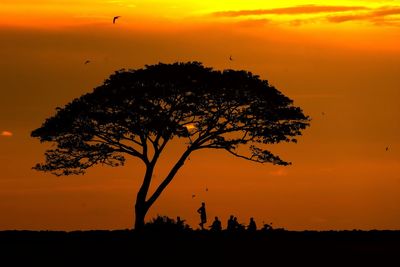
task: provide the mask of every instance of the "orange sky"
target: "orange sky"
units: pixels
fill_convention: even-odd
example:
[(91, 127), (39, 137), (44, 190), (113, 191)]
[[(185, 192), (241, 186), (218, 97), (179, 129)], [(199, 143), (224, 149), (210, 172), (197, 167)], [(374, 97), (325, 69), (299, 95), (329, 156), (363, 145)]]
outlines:
[[(293, 230), (314, 229), (400, 229), (400, 104), (400, 1), (279, 1), (273, 4), (268, 1), (195, 1), (41, 0), (2, 0), (0, 4), (0, 177), (0, 229), (43, 229), (56, 230), (130, 228), (133, 224), (133, 201), (142, 176), (142, 167), (138, 161), (130, 160), (125, 168), (96, 167), (83, 176), (59, 177), (30, 170), (34, 164), (41, 161), (46, 146), (29, 137), (30, 131), (36, 128), (60, 106), (100, 85), (108, 75), (121, 68), (137, 68), (153, 63), (196, 60), (218, 69), (246, 69), (258, 74), (294, 100), (313, 120), (297, 144), (275, 146), (270, 149), (294, 164), (288, 167), (251, 163), (214, 150), (194, 154), (149, 212), (147, 220), (158, 214), (174, 217), (180, 215), (196, 228), (198, 219), (196, 211), (201, 201), (206, 201), (209, 217), (220, 216), (225, 227), (227, 216), (237, 214), (239, 221), (247, 224), (250, 216), (254, 216), (257, 223), (272, 222), (275, 226)], [(177, 142), (170, 149), (156, 172), (156, 181), (161, 178), (182, 147)], [(122, 16), (115, 25), (111, 22), (114, 15)], [(231, 54), (235, 61), (228, 61)], [(89, 59), (91, 64), (82, 64)]]

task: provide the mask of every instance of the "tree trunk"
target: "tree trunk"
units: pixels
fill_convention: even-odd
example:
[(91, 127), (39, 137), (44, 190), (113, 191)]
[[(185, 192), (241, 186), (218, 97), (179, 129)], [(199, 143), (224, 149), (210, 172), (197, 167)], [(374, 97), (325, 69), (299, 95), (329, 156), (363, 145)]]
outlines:
[(143, 182), (137, 194), (135, 206), (135, 222), (134, 229), (139, 231), (143, 229), (145, 222), (145, 218), (146, 214), (149, 209), (150, 205), (146, 202), (146, 199), (150, 184), (151, 181), (154, 168), (154, 165), (151, 164), (146, 166), (146, 171), (145, 173)]
[(143, 229), (144, 227), (145, 221), (145, 217), (148, 210), (148, 209), (144, 203), (140, 201), (140, 202), (137, 201), (135, 205), (135, 222), (134, 229), (139, 231)]
[(144, 178), (143, 183), (137, 195), (135, 207), (135, 224), (134, 229), (139, 231), (143, 229), (145, 224), (144, 220), (147, 213), (149, 209), (162, 192), (171, 181), (178, 171), (183, 165), (186, 159), (192, 151), (190, 150), (186, 150), (176, 164), (173, 167), (165, 179), (161, 183), (157, 188), (150, 198), (146, 200), (154, 168), (155, 161), (151, 162), (151, 164), (147, 165), (146, 172)]

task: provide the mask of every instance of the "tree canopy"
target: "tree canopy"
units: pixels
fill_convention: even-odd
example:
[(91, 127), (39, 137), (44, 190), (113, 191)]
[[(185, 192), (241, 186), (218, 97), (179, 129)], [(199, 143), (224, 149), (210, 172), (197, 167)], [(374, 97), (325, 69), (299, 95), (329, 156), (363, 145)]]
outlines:
[[(223, 149), (236, 156), (263, 163), (268, 162), (281, 165), (289, 164), (271, 152), (256, 146), (261, 143), (270, 144), (282, 142), (296, 142), (296, 136), (309, 125), (309, 118), (305, 116), (300, 108), (292, 105), (293, 101), (263, 80), (249, 72), (231, 70), (219, 71), (208, 68), (197, 62), (188, 63), (160, 64), (149, 66), (138, 70), (118, 71), (92, 92), (75, 99), (63, 108), (57, 108), (56, 115), (46, 120), (42, 126), (32, 132), (32, 137), (38, 137), (43, 142), (56, 142), (57, 148), (46, 151), (46, 163), (37, 165), (35, 169), (52, 172), (58, 175), (81, 174), (88, 168), (98, 163), (114, 166), (123, 165), (125, 158), (124, 154), (129, 154), (146, 162), (150, 159), (145, 151), (149, 141), (155, 150), (161, 150), (169, 140), (175, 137), (188, 137), (192, 149), (216, 148)], [(240, 145), (250, 144), (248, 154), (238, 154), (234, 151)]]

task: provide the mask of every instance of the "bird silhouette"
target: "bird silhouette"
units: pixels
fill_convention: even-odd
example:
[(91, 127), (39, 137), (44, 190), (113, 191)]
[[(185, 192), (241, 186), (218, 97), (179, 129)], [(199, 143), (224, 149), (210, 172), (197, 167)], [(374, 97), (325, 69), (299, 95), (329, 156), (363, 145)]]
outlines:
[(113, 24), (115, 24), (116, 20), (122, 16), (116, 16), (114, 17), (113, 18)]
[(233, 61), (233, 59), (231, 55), (230, 54), (229, 60), (232, 61)]
[(85, 65), (91, 62), (89, 61), (91, 60), (86, 60), (84, 63)]

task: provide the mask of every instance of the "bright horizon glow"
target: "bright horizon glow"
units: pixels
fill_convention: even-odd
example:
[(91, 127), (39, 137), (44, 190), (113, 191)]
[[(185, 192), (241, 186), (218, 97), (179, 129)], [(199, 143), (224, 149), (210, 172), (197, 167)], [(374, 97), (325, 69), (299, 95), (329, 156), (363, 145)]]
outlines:
[[(280, 1), (272, 3), (267, 1), (242, 1), (238, 0), (232, 1), (177, 1), (113, 0), (82, 0), (66, 1), (44, 0), (39, 1), (17, 0), (4, 0), (0, 5), (0, 25), (40, 27), (55, 27), (65, 25), (82, 25), (94, 23), (110, 23), (113, 16), (120, 15), (121, 19), (118, 23), (127, 27), (131, 24), (144, 23), (153, 21), (180, 21), (185, 23), (202, 21), (217, 22), (257, 21), (264, 20), (274, 24), (292, 27), (305, 26), (321, 27), (333, 24), (345, 24), (349, 26), (400, 26), (400, 5), (394, 1)], [(225, 12), (239, 12), (244, 11), (251, 14), (236, 16), (232, 14), (228, 16), (221, 15)]]

